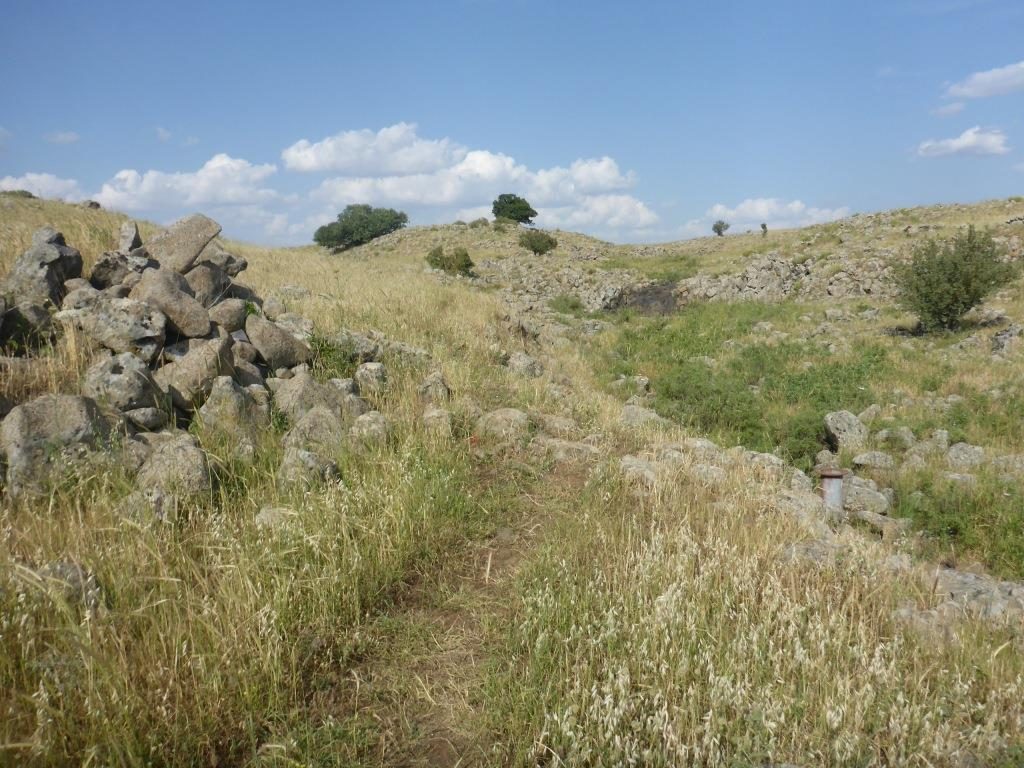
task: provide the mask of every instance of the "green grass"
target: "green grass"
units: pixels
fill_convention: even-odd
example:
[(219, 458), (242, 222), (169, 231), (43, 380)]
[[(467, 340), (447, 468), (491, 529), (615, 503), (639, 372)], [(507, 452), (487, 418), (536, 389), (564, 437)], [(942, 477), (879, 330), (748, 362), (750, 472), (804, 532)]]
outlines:
[(581, 300), (578, 296), (567, 294), (562, 294), (548, 301), (548, 306), (554, 311), (563, 314), (574, 316), (579, 316), (583, 314), (584, 310), (584, 306)]
[[(727, 444), (741, 444), (753, 450), (775, 451), (804, 470), (813, 465), (814, 454), (822, 448), (824, 414), (841, 408), (857, 411), (875, 401), (873, 383), (888, 369), (887, 350), (872, 343), (856, 344), (850, 353), (837, 357), (794, 336), (775, 344), (754, 343), (756, 335), (734, 349), (724, 346), (726, 341), (746, 338), (759, 321), (785, 321), (804, 308), (791, 305), (709, 303), (690, 305), (675, 318), (652, 321), (634, 319), (621, 328), (613, 353), (612, 372), (627, 375), (642, 373), (651, 377), (657, 411)], [(707, 356), (717, 359), (714, 370), (697, 358)]]

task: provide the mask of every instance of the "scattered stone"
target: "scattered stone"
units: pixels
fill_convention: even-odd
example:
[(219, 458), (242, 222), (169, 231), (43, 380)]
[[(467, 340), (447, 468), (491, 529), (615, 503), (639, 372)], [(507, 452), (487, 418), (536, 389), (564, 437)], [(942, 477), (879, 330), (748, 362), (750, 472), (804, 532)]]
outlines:
[(379, 395), (384, 391), (387, 381), (386, 371), (384, 365), (376, 362), (362, 363), (356, 370), (354, 377), (360, 395)]
[(228, 252), (217, 240), (212, 240), (202, 251), (197, 259), (197, 264), (209, 264), (219, 269), (231, 278), (235, 277), (247, 268), (247, 261)]
[(65, 294), (64, 283), (69, 280), (82, 276), (82, 257), (78, 251), (67, 246), (62, 234), (46, 226), (34, 233), (32, 246), (17, 259), (4, 280), (0, 285), (0, 294), (16, 305), (28, 304), (60, 306)]
[(483, 415), (477, 421), (474, 428), (474, 433), (478, 438), (506, 443), (523, 442), (529, 434), (529, 416), (521, 410), (510, 408), (502, 408)]
[(876, 484), (872, 481), (850, 475), (845, 478), (843, 483), (844, 505), (844, 511), (853, 514), (865, 511), (881, 515), (887, 514), (891, 506), (891, 502), (888, 496), (878, 490)]
[(960, 470), (973, 468), (982, 464), (985, 459), (985, 451), (983, 447), (971, 445), (963, 442), (959, 442), (951, 446), (946, 453), (946, 459), (947, 463), (951, 468)]
[(94, 574), (77, 563), (67, 560), (58, 560), (40, 568), (36, 573), (42, 583), (69, 606), (81, 606), (90, 612), (95, 612), (106, 606), (102, 587)]
[(859, 454), (853, 458), (853, 467), (860, 469), (891, 469), (895, 467), (895, 461), (891, 455), (880, 451), (870, 451)]
[(418, 388), (418, 392), (420, 399), (423, 403), (438, 406), (443, 405), (451, 400), (452, 394), (450, 389), (442, 373), (435, 371), (427, 376), (423, 381)]
[(260, 437), (270, 427), (270, 402), (264, 389), (262, 398), (255, 395), (253, 391), (238, 385), (229, 376), (221, 376), (214, 380), (208, 397), (197, 413), (205, 429), (212, 430), (230, 438), (236, 454), (246, 457), (253, 456)]
[(532, 357), (522, 352), (518, 351), (511, 354), (506, 364), (509, 369), (514, 373), (529, 378), (536, 378), (542, 376), (544, 368), (542, 364)]
[(92, 452), (108, 447), (115, 428), (114, 423), (102, 414), (96, 402), (90, 398), (70, 395), (44, 395), (12, 409), (0, 425), (0, 447), (7, 463), (7, 490), (14, 498), (27, 491), (41, 490), (43, 485), (56, 471), (65, 470)]
[(387, 441), (389, 430), (389, 424), (384, 415), (377, 411), (370, 411), (357, 417), (349, 431), (349, 435), (356, 444), (363, 447), (374, 447), (384, 445)]
[(655, 465), (651, 461), (628, 455), (620, 459), (620, 470), (628, 483), (642, 488), (649, 491), (655, 489), (657, 482), (657, 474)]
[(274, 321), (277, 326), (288, 332), (299, 341), (304, 343), (308, 342), (314, 333), (315, 327), (312, 321), (296, 313), (286, 312), (278, 316)]
[(207, 262), (200, 262), (185, 274), (184, 278), (196, 301), (200, 303), (204, 308), (211, 308), (225, 297), (232, 283), (230, 277), (218, 267)]
[(831, 447), (836, 451), (847, 450), (857, 450), (864, 446), (868, 438), (868, 429), (855, 415), (848, 411), (829, 412), (824, 419), (827, 438)]
[(333, 460), (322, 457), (313, 452), (294, 447), (287, 447), (284, 452), (283, 459), (278, 471), (278, 482), (284, 487), (300, 487), (304, 489), (311, 488), (326, 482), (333, 482), (339, 480), (341, 476), (337, 465)]
[(445, 439), (451, 438), (452, 434), (452, 423), (450, 411), (434, 406), (428, 406), (424, 411), (422, 418), (423, 425), (426, 432), (436, 438)]
[(540, 434), (530, 445), (537, 451), (549, 455), (555, 462), (587, 462), (599, 460), (601, 454), (600, 448), (584, 442), (572, 441)]
[(631, 427), (640, 427), (648, 425), (665, 426), (670, 426), (671, 422), (653, 411), (638, 405), (628, 404), (623, 407), (620, 416), (620, 421), (625, 425)]
[(287, 313), (287, 306), (279, 299), (270, 295), (270, 297), (265, 298), (262, 309), (265, 317), (272, 321), (276, 321), (279, 316)]
[(183, 433), (177, 433), (157, 442), (149, 458), (145, 461), (136, 478), (136, 485), (140, 490), (147, 491), (156, 489), (176, 496), (181, 499), (192, 499), (208, 494), (212, 489), (212, 480), (206, 455), (193, 436)]
[(292, 509), (287, 507), (276, 507), (264, 506), (257, 514), (254, 519), (255, 526), (262, 529), (275, 530), (281, 529), (293, 524), (298, 521), (299, 513)]

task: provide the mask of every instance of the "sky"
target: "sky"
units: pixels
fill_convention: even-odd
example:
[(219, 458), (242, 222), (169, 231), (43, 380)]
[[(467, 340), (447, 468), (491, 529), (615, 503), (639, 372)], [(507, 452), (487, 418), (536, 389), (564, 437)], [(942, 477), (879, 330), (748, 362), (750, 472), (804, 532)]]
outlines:
[(487, 216), (499, 193), (520, 193), (539, 211), (537, 226), (577, 230), (618, 242), (655, 242), (707, 235), (714, 220), (723, 218), (737, 231), (807, 225), (861, 212), (945, 202), (969, 202), (1024, 193), (1024, 3), (1020, 0), (809, 0), (605, 3), (600, 0), (486, 0), (270, 2), (243, 0), (152, 2), (5, 0), (0, 29), (0, 189), (26, 189), (44, 197), (98, 200), (103, 206), (164, 224), (198, 210), (216, 218), (230, 237), (272, 244), (303, 244), (350, 203), (363, 203), (405, 210), (414, 226)]

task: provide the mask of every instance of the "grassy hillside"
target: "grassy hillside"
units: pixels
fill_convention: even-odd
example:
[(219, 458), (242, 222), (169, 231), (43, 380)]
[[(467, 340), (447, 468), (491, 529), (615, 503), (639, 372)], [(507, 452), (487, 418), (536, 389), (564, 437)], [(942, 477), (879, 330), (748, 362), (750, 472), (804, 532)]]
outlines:
[[(377, 451), (339, 455), (343, 481), (306, 492), (278, 490), (279, 433), (267, 434), (252, 465), (243, 466), (212, 436), (196, 432), (216, 461), (217, 491), (174, 525), (140, 521), (118, 508), (132, 487), (122, 468), (105, 467), (40, 499), (1, 502), (0, 528), (0, 765), (769, 765), (1017, 765), (1024, 757), (1024, 667), (1019, 623), (962, 618), (945, 640), (897, 619), (898, 608), (932, 609), (942, 598), (890, 563), (893, 556), (931, 557), (912, 541), (878, 541), (850, 528), (839, 533), (844, 555), (819, 566), (786, 554), (812, 541), (807, 528), (780, 510), (779, 481), (754, 465), (737, 462), (721, 482), (709, 483), (686, 460), (651, 493), (640, 493), (620, 467), (620, 457), (705, 435), (783, 454), (806, 467), (820, 410), (888, 403), (896, 389), (965, 397), (963, 408), (935, 416), (923, 406), (899, 406), (886, 414), (919, 430), (942, 425), (993, 447), (1018, 450), (1019, 357), (997, 369), (984, 350), (948, 351), (973, 330), (936, 339), (887, 336), (881, 331), (908, 321), (890, 306), (869, 318), (851, 301), (836, 352), (825, 351), (809, 332), (822, 319), (822, 305), (706, 305), (666, 319), (607, 313), (596, 336), (582, 333), (591, 316), (555, 313), (567, 330), (561, 340), (525, 341), (493, 289), (424, 271), (423, 257), (435, 243), (467, 246), (475, 262), (523, 257), (513, 232), (453, 225), (404, 231), (343, 254), (228, 244), (251, 264), (239, 279), (311, 319), (323, 336), (340, 328), (371, 329), (429, 351), (429, 364), (389, 359), (390, 387), (373, 401), (396, 426), (391, 441)], [(113, 245), (121, 216), (47, 202), (0, 199), (0, 271), (4, 271), (43, 223), (56, 227), (90, 260)], [(743, 236), (665, 246), (667, 256), (560, 232), (548, 267), (597, 254), (588, 267), (622, 266), (661, 275), (676, 255), (693, 269), (724, 269), (761, 241)], [(471, 428), (478, 414), (500, 407), (518, 407), (532, 415), (531, 434), (561, 430), (598, 448), (594, 462), (557, 462), (529, 447), (484, 452)], [(7, 377), (0, 395), (76, 390), (93, 350), (72, 335), (40, 354), (40, 373), (29, 384)], [(96, 573), (108, 604), (93, 615), (47, 588), (31, 569), (58, 559), (73, 559)], [(655, 406), (674, 423), (631, 428), (619, 418), (625, 396), (611, 385), (615, 373), (644, 373), (654, 380)], [(440, 440), (422, 425), (416, 385), (433, 369), (442, 370), (453, 391), (453, 438)], [(1005, 573), (1017, 573), (1018, 556), (990, 550), (1020, 519), (985, 519), (970, 552)], [(501, 353), (525, 350), (545, 363), (543, 376), (525, 379), (500, 364)], [(267, 530), (254, 520), (267, 505), (296, 511), (288, 526)], [(1024, 318), (1024, 297), (1017, 283), (996, 300), (1010, 318)], [(341, 372), (324, 356), (315, 367), (323, 377)], [(306, 287), (307, 299), (280, 290), (285, 284)], [(808, 233), (769, 234), (793, 245)], [(978, 497), (971, 514), (992, 514)]]

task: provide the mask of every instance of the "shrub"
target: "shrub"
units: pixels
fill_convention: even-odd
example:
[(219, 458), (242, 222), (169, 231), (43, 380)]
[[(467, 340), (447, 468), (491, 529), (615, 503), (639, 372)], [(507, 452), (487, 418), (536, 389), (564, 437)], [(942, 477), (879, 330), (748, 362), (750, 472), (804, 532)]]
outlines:
[(981, 303), (991, 291), (1007, 282), (1013, 276), (1013, 268), (1000, 260), (1000, 251), (990, 234), (976, 231), (972, 225), (966, 232), (958, 233), (951, 241), (939, 242), (931, 238), (915, 248), (911, 262), (898, 269), (896, 277), (902, 307), (917, 314), (924, 330), (955, 328), (967, 311)]
[(462, 247), (456, 247), (446, 254), (442, 245), (438, 245), (429, 251), (426, 257), (426, 261), (431, 267), (442, 270), (450, 274), (470, 275), (474, 265), (466, 248)]
[(317, 229), (313, 239), (319, 245), (338, 251), (364, 244), (374, 239), (398, 230), (406, 225), (408, 218), (404, 212), (385, 208), (374, 208), (368, 205), (349, 205), (338, 216), (336, 221)]
[(480, 228), (489, 226), (489, 222), (487, 218), (482, 217), (474, 220), (469, 223), (469, 228)]
[(766, 223), (762, 222), (760, 226), (761, 230), (762, 237), (766, 236), (768, 232), (768, 228)]
[(519, 244), (537, 255), (542, 255), (552, 250), (557, 247), (557, 240), (553, 237), (542, 231), (536, 230), (531, 230), (522, 233), (519, 238)]
[(712, 227), (713, 232), (718, 236), (724, 236), (725, 231), (726, 231), (731, 227), (728, 223), (723, 220), (717, 220)]
[(513, 194), (500, 194), (492, 203), (492, 212), (496, 218), (506, 218), (522, 224), (532, 224), (532, 219), (538, 214), (525, 199)]
[(19, 198), (30, 199), (36, 199), (36, 195), (27, 190), (20, 189), (0, 191), (0, 195)]

